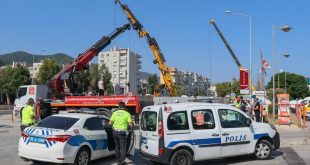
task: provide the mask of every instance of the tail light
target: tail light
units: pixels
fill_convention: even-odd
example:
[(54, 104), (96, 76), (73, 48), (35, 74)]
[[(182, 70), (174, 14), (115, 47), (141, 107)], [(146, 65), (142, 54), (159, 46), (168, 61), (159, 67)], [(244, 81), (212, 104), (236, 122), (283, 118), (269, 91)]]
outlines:
[(65, 142), (71, 138), (71, 135), (53, 135), (55, 136), (50, 136), (46, 138), (48, 141), (64, 142)]
[(158, 122), (159, 128), (158, 126), (158, 130), (159, 138), (163, 137), (164, 133), (163, 123), (162, 122)]
[(25, 138), (28, 138), (29, 137), (27, 133), (23, 131), (22, 130), (21, 136)]
[(160, 148), (159, 151), (160, 156), (161, 155), (164, 154), (164, 148)]

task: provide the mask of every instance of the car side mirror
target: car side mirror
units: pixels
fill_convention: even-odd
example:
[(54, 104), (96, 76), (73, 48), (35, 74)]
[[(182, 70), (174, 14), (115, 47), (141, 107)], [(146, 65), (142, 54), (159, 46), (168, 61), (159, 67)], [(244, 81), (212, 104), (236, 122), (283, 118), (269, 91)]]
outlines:
[(252, 122), (253, 121), (249, 118), (246, 118), (245, 123), (246, 126), (249, 127), (251, 126)]

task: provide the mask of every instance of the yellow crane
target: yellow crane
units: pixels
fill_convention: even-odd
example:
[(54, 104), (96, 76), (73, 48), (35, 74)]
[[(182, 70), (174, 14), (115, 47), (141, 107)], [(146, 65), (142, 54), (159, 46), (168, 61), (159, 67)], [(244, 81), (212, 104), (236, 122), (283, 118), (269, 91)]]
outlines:
[(154, 94), (155, 96), (159, 96), (160, 95), (160, 91), (164, 89), (165, 88), (167, 88), (170, 96), (176, 96), (174, 87), (170, 73), (170, 68), (164, 63), (166, 62), (164, 57), (155, 38), (150, 36), (150, 34), (145, 30), (144, 30), (143, 26), (128, 7), (127, 5), (123, 4), (122, 4), (120, 0), (115, 0), (115, 3), (118, 3), (121, 7), (123, 11), (126, 15), (128, 20), (132, 26), (134, 30), (138, 33), (139, 38), (145, 38), (155, 58), (154, 62), (152, 63), (157, 64), (161, 74), (164, 81), (164, 84), (158, 84), (155, 88)]

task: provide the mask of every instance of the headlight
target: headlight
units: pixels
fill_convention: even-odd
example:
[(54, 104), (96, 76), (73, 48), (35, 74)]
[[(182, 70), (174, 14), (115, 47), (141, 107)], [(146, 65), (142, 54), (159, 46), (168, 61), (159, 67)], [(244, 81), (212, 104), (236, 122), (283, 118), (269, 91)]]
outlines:
[(275, 126), (273, 124), (269, 124), (272, 129), (276, 131), (277, 131)]

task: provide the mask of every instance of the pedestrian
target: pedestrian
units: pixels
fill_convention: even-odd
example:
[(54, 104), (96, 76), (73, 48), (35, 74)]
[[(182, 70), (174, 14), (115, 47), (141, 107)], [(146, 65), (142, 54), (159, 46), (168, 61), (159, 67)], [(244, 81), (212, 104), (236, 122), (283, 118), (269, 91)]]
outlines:
[(42, 105), (41, 104), (43, 103), (43, 98), (41, 97), (39, 97), (37, 102), (34, 104), (35, 116), (37, 121), (40, 121), (42, 117), (41, 114), (41, 108), (44, 108), (40, 106)]
[(260, 106), (259, 99), (257, 98), (255, 98), (254, 107), (255, 118), (256, 122), (260, 122), (261, 121), (260, 118)]
[(240, 97), (237, 97), (236, 101), (235, 106), (236, 107), (239, 109), (240, 109), (240, 105), (241, 105), (240, 101)]
[(99, 81), (98, 82), (98, 87), (99, 91), (98, 89), (99, 95), (99, 96), (103, 96), (104, 94), (104, 83), (102, 79)]
[(128, 131), (128, 127), (131, 127), (131, 129), (134, 125), (132, 121), (130, 113), (126, 110), (124, 102), (119, 102), (118, 107), (119, 105), (119, 108), (113, 111), (112, 115), (110, 119), (109, 125), (112, 125), (113, 131), (113, 136), (115, 144), (115, 154), (117, 159), (118, 165), (127, 164), (125, 163), (126, 155), (126, 143)]
[(249, 116), (252, 118), (251, 112), (252, 114), (252, 112), (250, 100), (246, 100), (247, 105), (246, 106), (246, 112), (248, 115)]
[(243, 96), (240, 96), (240, 110), (242, 110), (245, 114), (246, 112), (246, 108), (247, 104), (245, 100), (244, 101)]
[(262, 119), (263, 123), (268, 123), (267, 117), (267, 113), (266, 108), (263, 108), (261, 116), (262, 116)]
[(33, 106), (34, 104), (34, 100), (33, 98), (29, 98), (26, 106), (22, 109), (21, 116), (21, 130), (22, 132), (25, 128), (30, 126), (34, 124), (35, 118), (35, 114)]

